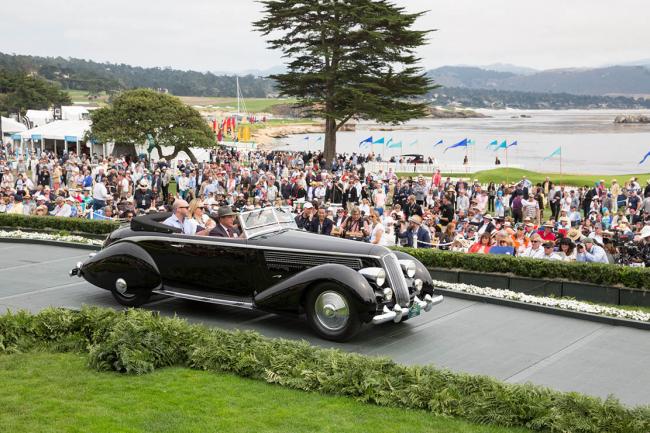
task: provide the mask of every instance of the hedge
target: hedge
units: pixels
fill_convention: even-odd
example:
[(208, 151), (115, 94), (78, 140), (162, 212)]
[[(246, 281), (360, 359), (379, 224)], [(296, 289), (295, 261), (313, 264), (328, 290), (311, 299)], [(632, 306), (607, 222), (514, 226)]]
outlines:
[(49, 229), (92, 234), (108, 234), (119, 228), (119, 222), (109, 221), (92, 220), (80, 218), (72, 218), (45, 216), (27, 216), (16, 214), (0, 214), (0, 227), (8, 227), (18, 229), (22, 228), (35, 229)]
[(265, 338), (254, 332), (230, 331), (189, 324), (179, 318), (164, 318), (145, 310), (116, 311), (94, 307), (87, 307), (78, 312), (62, 309), (47, 309), (35, 315), (26, 312), (8, 313), (0, 317), (0, 353), (12, 353), (36, 350), (87, 352), (91, 367), (101, 371), (115, 371), (133, 374), (144, 374), (162, 367), (179, 366), (212, 371), (227, 372), (296, 389), (351, 397), (364, 402), (380, 405), (425, 410), (437, 415), (452, 416), (483, 424), (524, 427), (537, 431), (586, 433), (647, 433), (650, 429), (650, 407), (627, 408), (612, 396), (604, 400), (575, 393), (564, 393), (529, 384), (507, 384), (488, 377), (451, 372), (430, 366), (402, 366), (388, 359), (348, 353), (337, 350), (316, 348), (305, 342)]
[(650, 269), (634, 267), (604, 264), (552, 261), (502, 255), (488, 255), (443, 251), (435, 249), (421, 249), (397, 248), (419, 259), (426, 267), (457, 269), (480, 272), (512, 274), (523, 277), (551, 279), (556, 279), (610, 286), (619, 286), (650, 290)]

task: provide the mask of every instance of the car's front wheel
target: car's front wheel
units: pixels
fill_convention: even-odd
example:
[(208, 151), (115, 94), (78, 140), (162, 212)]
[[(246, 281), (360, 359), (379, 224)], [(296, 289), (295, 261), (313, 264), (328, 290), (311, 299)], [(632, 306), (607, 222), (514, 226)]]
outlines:
[(138, 307), (144, 304), (148, 301), (151, 296), (151, 291), (144, 292), (132, 293), (127, 292), (128, 287), (126, 282), (120, 278), (115, 283), (111, 290), (113, 296), (121, 305), (129, 307)]
[(324, 283), (316, 286), (311, 290), (306, 298), (306, 303), (305, 308), (307, 319), (312, 329), (322, 338), (334, 341), (345, 341), (353, 337), (359, 330), (361, 326), (361, 321), (354, 305), (350, 301), (349, 297), (341, 288), (329, 283)]

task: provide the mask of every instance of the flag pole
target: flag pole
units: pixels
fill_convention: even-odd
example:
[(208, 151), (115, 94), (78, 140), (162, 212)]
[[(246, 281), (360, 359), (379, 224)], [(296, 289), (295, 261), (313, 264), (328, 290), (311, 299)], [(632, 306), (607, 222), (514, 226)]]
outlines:
[(509, 185), (509, 170), (508, 153), (508, 148), (507, 146), (505, 150), (506, 162), (506, 174), (507, 182)]
[(560, 146), (560, 175), (562, 175), (562, 146)]

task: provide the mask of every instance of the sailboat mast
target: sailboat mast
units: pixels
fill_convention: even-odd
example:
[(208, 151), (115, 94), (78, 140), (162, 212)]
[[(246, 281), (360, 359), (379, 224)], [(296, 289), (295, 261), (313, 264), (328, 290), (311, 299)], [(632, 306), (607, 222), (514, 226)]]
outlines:
[(240, 114), (240, 94), (241, 96), (239, 83), (238, 76), (237, 75), (236, 79), (237, 95), (237, 114)]

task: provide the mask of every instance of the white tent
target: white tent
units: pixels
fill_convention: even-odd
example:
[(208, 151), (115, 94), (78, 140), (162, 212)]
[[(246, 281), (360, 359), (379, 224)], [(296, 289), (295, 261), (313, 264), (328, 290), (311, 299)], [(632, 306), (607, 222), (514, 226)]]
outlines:
[(61, 106), (61, 114), (62, 120), (79, 120), (88, 119), (89, 113), (89, 107), (79, 106)]
[(52, 110), (30, 110), (32, 109), (26, 111), (26, 116), (32, 123), (36, 127), (46, 124), (52, 121), (54, 119)]
[(10, 134), (19, 133), (27, 130), (27, 127), (21, 123), (11, 118), (2, 117), (1, 122), (2, 120), (2, 130), (3, 134)]
[(86, 132), (90, 130), (91, 125), (91, 121), (87, 120), (63, 120), (59, 121), (56, 121), (21, 132), (22, 139), (31, 139), (33, 135), (40, 136), (44, 139), (61, 140), (66, 140), (66, 137), (76, 137), (77, 141), (82, 141)]

